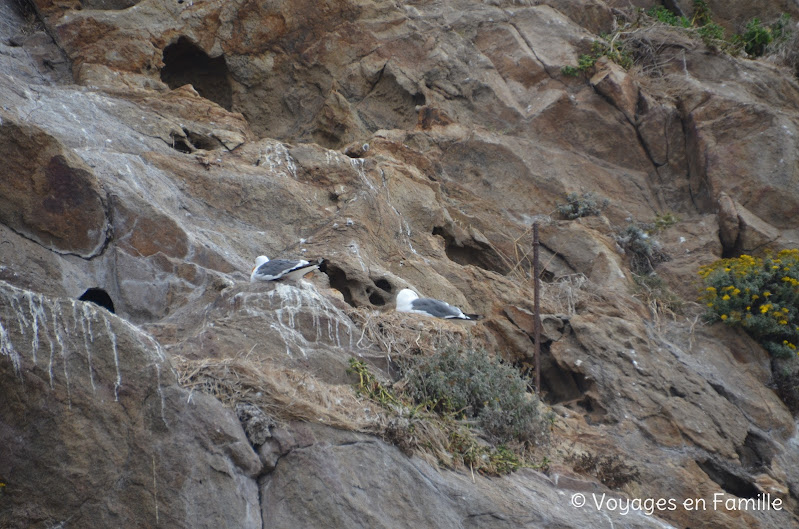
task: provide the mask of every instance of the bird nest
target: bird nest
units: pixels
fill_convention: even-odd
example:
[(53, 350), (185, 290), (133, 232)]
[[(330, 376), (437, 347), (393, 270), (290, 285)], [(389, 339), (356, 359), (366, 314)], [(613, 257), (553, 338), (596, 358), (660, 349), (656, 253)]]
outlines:
[(481, 341), (485, 336), (484, 330), (461, 320), (448, 320), (433, 318), (427, 316), (401, 312), (382, 312), (364, 309), (353, 309), (347, 314), (361, 330), (361, 334), (358, 345), (374, 344), (391, 360), (418, 355), (430, 355), (435, 351), (455, 345), (469, 344), (476, 341)]

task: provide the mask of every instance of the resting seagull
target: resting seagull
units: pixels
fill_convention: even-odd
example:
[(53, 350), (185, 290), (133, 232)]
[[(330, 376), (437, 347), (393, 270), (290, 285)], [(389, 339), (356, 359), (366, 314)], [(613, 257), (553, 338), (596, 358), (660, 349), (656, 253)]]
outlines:
[(311, 263), (305, 260), (274, 259), (270, 261), (268, 257), (262, 255), (257, 257), (251, 276), (251, 281), (273, 281), (283, 279), (295, 280), (300, 278), (319, 267), (320, 262)]
[(409, 289), (404, 289), (399, 292), (396, 301), (396, 310), (400, 312), (407, 312), (445, 319), (454, 319), (473, 320), (478, 319), (478, 315), (465, 314), (460, 309), (440, 300), (429, 298), (421, 298), (413, 291)]

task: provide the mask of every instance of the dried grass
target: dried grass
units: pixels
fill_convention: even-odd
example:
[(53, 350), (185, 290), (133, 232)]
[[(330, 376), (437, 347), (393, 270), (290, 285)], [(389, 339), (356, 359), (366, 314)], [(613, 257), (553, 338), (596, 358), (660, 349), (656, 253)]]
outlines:
[(234, 358), (193, 360), (178, 356), (172, 358), (179, 376), (179, 382), (184, 388), (212, 395), (233, 409), (237, 403), (251, 403), (279, 421), (302, 421), (319, 423), (346, 430), (370, 433), (382, 432), (388, 417), (374, 404), (357, 397), (350, 386), (334, 385), (323, 382), (309, 374), (275, 365), (248, 355), (241, 355)]
[(349, 311), (348, 315), (356, 325), (362, 329), (361, 335), (357, 343), (358, 347), (365, 342), (375, 344), (391, 359), (410, 355), (431, 354), (436, 350), (453, 345), (471, 342), (474, 338), (471, 327), (460, 322), (455, 323), (445, 320), (392, 311), (388, 312), (380, 312), (361, 308)]

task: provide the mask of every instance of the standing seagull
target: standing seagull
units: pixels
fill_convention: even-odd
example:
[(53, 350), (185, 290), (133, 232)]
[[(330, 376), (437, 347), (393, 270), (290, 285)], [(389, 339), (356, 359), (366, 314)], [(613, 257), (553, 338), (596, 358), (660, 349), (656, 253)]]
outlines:
[(278, 259), (270, 261), (268, 257), (262, 255), (257, 257), (254, 267), (251, 274), (251, 281), (273, 281), (283, 279), (288, 279), (295, 280), (300, 278), (312, 271), (318, 269), (320, 262), (311, 263), (305, 260), (300, 260)]
[(475, 320), (480, 316), (463, 313), (460, 309), (440, 300), (429, 298), (421, 298), (413, 291), (409, 289), (403, 289), (398, 294), (396, 301), (396, 310), (400, 312), (407, 312), (445, 319), (452, 319)]

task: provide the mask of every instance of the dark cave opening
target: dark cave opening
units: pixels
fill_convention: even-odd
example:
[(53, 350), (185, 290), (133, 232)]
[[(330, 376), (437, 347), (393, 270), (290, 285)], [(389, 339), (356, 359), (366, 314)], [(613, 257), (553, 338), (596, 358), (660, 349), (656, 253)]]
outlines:
[(169, 45), (164, 49), (163, 56), (164, 67), (161, 71), (161, 80), (168, 85), (171, 89), (175, 89), (190, 83), (201, 96), (216, 103), (228, 111), (232, 110), (232, 91), (230, 83), (230, 74), (224, 56), (212, 58), (186, 37), (181, 36), (175, 43)]
[(115, 313), (114, 304), (109, 294), (104, 290), (100, 288), (88, 288), (78, 299), (81, 301), (91, 302), (106, 309), (111, 313)]
[(756, 498), (759, 492), (757, 486), (741, 471), (731, 469), (713, 459), (708, 459), (704, 461), (696, 460), (697, 464), (708, 477), (715, 482), (726, 492), (734, 496), (741, 498)]

